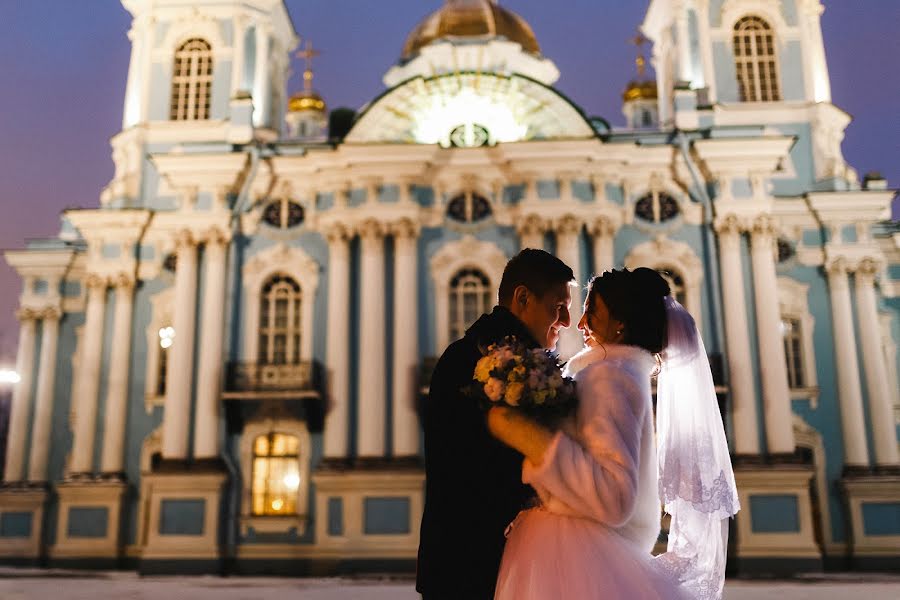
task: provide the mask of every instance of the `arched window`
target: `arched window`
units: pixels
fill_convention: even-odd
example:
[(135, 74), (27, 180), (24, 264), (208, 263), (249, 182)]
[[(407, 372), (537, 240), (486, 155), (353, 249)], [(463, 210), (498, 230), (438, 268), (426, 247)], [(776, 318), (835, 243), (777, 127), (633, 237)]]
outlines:
[(776, 49), (774, 32), (768, 22), (756, 16), (745, 16), (735, 24), (733, 41), (737, 76), (741, 100), (745, 102), (777, 101), (781, 99), (779, 86)]
[(462, 337), (469, 326), (484, 313), (490, 310), (492, 293), (489, 278), (479, 270), (471, 269), (465, 269), (458, 272), (451, 281), (449, 291), (449, 306), (450, 340), (456, 340)]
[(447, 214), (450, 219), (462, 223), (475, 223), (483, 220), (487, 218), (491, 215), (491, 206), (489, 201), (481, 195), (470, 192), (458, 195), (451, 199), (447, 208)]
[(677, 300), (682, 306), (687, 306), (687, 298), (685, 282), (682, 276), (676, 271), (670, 268), (658, 268), (657, 271), (667, 282), (669, 284), (671, 296)]
[(680, 213), (680, 207), (677, 201), (670, 195), (662, 192), (654, 191), (638, 200), (635, 205), (635, 216), (640, 219), (650, 223), (659, 224), (676, 218)]
[(175, 51), (170, 112), (170, 120), (204, 120), (209, 118), (213, 72), (213, 58), (210, 44), (201, 38), (191, 38), (184, 43)]
[(169, 359), (169, 350), (174, 343), (175, 331), (172, 326), (167, 326), (162, 328), (158, 331), (160, 347), (157, 368), (156, 395), (161, 397), (166, 395), (166, 387)]
[(289, 515), (297, 513), (297, 492), (300, 485), (300, 469), (299, 440), (295, 436), (272, 432), (255, 438), (253, 445), (253, 453), (251, 498), (253, 515)]
[(296, 281), (286, 275), (278, 274), (269, 278), (263, 286), (261, 296), (258, 356), (259, 363), (272, 365), (289, 364), (296, 364), (300, 362), (301, 312), (301, 290)]

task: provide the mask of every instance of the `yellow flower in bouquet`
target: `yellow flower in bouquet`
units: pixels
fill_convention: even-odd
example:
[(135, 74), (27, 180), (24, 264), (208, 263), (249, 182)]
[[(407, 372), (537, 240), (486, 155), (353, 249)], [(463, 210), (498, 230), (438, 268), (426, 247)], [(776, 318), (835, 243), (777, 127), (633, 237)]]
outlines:
[(486, 383), (490, 377), (492, 372), (495, 367), (495, 361), (492, 355), (489, 354), (482, 357), (478, 362), (475, 370), (474, 377), (478, 382)]
[(519, 382), (508, 383), (504, 397), (506, 403), (512, 406), (518, 406), (525, 387), (523, 383)]

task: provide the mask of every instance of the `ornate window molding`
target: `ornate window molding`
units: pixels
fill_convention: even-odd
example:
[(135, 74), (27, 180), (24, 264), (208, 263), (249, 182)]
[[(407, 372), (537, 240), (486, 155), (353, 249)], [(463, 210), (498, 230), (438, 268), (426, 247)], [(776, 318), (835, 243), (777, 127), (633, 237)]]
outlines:
[(733, 40), (732, 47), (738, 83), (741, 102), (773, 102), (782, 100), (776, 36), (770, 22), (759, 16), (747, 15), (740, 18), (733, 27)]
[[(260, 533), (285, 533), (292, 529), (296, 529), (296, 535), (303, 535), (308, 521), (308, 515), (312, 445), (307, 426), (303, 421), (292, 419), (269, 419), (248, 422), (244, 427), (240, 443), (240, 461), (243, 484), (240, 521), (242, 534), (246, 536), (251, 528)], [(294, 514), (286, 515), (253, 515), (253, 480), (254, 446), (256, 439), (273, 433), (283, 434), (297, 439), (298, 445), (298, 467), (299, 483), (297, 487), (295, 503), (296, 510)]]
[(626, 257), (624, 263), (626, 268), (633, 269), (640, 267), (647, 267), (659, 271), (668, 271), (674, 275), (680, 275), (684, 288), (684, 305), (694, 318), (702, 333), (702, 318), (701, 286), (703, 278), (703, 264), (688, 244), (663, 237), (659, 237), (655, 240), (644, 243), (634, 247)]
[(300, 341), (310, 332), (302, 330), (300, 321), (302, 312), (303, 298), (299, 284), (293, 278), (279, 273), (269, 277), (263, 286), (260, 297), (259, 350), (258, 362), (262, 364), (279, 365), (298, 363), (300, 358)]
[(261, 299), (264, 286), (272, 276), (282, 274), (292, 278), (299, 286), (304, 300), (301, 307), (300, 331), (309, 333), (301, 337), (299, 362), (312, 360), (313, 349), (313, 325), (315, 297), (319, 281), (320, 265), (301, 249), (280, 243), (253, 256), (242, 269), (244, 293), (243, 360), (250, 362), (257, 361), (259, 357)]
[(492, 243), (478, 240), (468, 235), (459, 240), (445, 244), (430, 260), (430, 267), (435, 293), (435, 301), (436, 353), (441, 353), (450, 344), (450, 291), (453, 278), (460, 272), (468, 269), (480, 271), (487, 276), (489, 288), (495, 298), (508, 258), (498, 246)]
[(153, 50), (152, 56), (155, 61), (169, 62), (177, 49), (190, 39), (195, 38), (201, 38), (207, 41), (213, 49), (213, 54), (216, 59), (230, 58), (233, 53), (232, 47), (226, 43), (222, 24), (215, 17), (204, 15), (197, 15), (193, 9), (185, 7), (184, 16), (173, 21), (167, 29), (164, 37), (158, 45)]
[(305, 209), (302, 204), (293, 200), (286, 198), (281, 198), (269, 202), (264, 205), (262, 211), (262, 221), (270, 227), (282, 230), (292, 229), (302, 224), (305, 220)]
[(736, 25), (743, 17), (750, 15), (758, 16), (768, 22), (778, 34), (778, 39), (799, 39), (800, 35), (799, 27), (789, 26), (782, 13), (782, 0), (726, 0), (722, 7), (720, 14), (720, 24), (718, 31), (729, 38), (731, 43), (733, 43), (732, 35)]
[(792, 399), (809, 399), (812, 408), (816, 408), (819, 392), (817, 381), (813, 335), (815, 321), (808, 308), (808, 294), (809, 286), (786, 277), (779, 277), (777, 281), (779, 306), (786, 345), (786, 357), (789, 362), (787, 366)]
[(160, 331), (173, 325), (174, 311), (174, 287), (170, 287), (150, 298), (151, 308), (151, 320), (144, 332), (147, 345), (147, 355), (145, 371), (145, 408), (148, 415), (152, 413), (155, 406), (164, 406), (165, 394), (160, 380), (164, 349), (162, 349)]
[(170, 108), (170, 121), (180, 121), (208, 120), (210, 115), (213, 79), (213, 55), (211, 45), (204, 39), (195, 37), (187, 40), (174, 51)]

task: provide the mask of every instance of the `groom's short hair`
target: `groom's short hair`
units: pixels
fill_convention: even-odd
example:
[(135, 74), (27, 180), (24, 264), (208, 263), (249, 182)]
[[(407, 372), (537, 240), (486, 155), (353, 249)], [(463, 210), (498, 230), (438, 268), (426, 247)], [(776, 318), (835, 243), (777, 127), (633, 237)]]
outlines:
[(523, 285), (539, 297), (543, 297), (551, 288), (560, 284), (567, 284), (575, 279), (572, 269), (561, 260), (544, 250), (528, 248), (521, 251), (507, 263), (501, 281), (498, 294), (499, 305), (508, 307), (512, 304), (514, 291), (518, 286)]

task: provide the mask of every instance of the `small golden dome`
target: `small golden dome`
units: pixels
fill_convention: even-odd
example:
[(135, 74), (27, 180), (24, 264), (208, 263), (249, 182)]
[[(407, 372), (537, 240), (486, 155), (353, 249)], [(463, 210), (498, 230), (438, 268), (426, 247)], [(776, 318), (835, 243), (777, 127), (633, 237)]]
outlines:
[(649, 80), (631, 80), (623, 94), (623, 99), (625, 102), (644, 99), (649, 100), (656, 100), (658, 97), (657, 85), (655, 81)]
[(322, 98), (314, 92), (303, 91), (293, 95), (289, 100), (288, 107), (289, 112), (317, 111), (322, 112), (326, 112), (326, 104)]
[(461, 37), (475, 37), (488, 36), (501, 37), (520, 44), (525, 51), (536, 55), (540, 55), (540, 47), (531, 28), (524, 19), (498, 5), (495, 0), (447, 0), (443, 7), (429, 16), (416, 27), (407, 39), (403, 49), (402, 59), (409, 59), (423, 47), (438, 39), (450, 36)]

